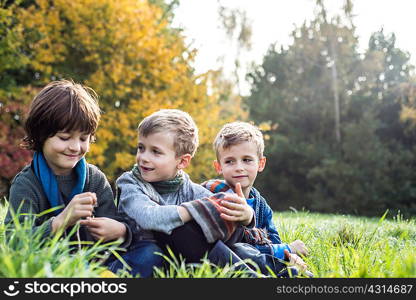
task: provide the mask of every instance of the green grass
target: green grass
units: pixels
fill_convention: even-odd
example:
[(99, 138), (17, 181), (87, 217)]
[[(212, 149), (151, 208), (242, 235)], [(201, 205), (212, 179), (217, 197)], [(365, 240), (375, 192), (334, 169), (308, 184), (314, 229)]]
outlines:
[[(310, 252), (309, 256), (304, 258), (315, 277), (340, 277), (344, 278), (357, 277), (416, 277), (416, 257), (414, 253), (416, 242), (416, 228), (415, 220), (404, 220), (399, 216), (393, 219), (356, 217), (339, 215), (323, 214), (304, 212), (284, 212), (275, 214), (275, 222), (283, 241), (290, 242), (299, 239), (305, 242)], [(97, 258), (105, 247), (109, 247), (113, 251), (117, 249), (116, 245), (97, 245), (72, 254), (68, 249), (71, 242), (66, 238), (60, 239), (42, 240), (40, 236), (28, 234), (29, 224), (22, 224), (15, 229), (11, 238), (6, 241), (5, 234), (6, 227), (2, 223), (8, 207), (0, 205), (0, 273), (0, 277), (99, 277), (104, 268), (97, 262), (91, 262), (92, 258)], [(164, 257), (169, 263), (169, 267), (165, 269), (155, 269), (154, 276), (158, 278), (224, 278), (247, 277), (247, 275), (228, 266), (221, 268), (215, 266), (205, 259), (199, 264), (186, 264), (182, 259), (169, 255)], [(121, 277), (129, 277), (127, 272), (117, 274)]]
[(381, 218), (370, 218), (311, 213), (305, 212), (275, 213), (275, 221), (280, 233), (282, 240), (289, 242), (298, 239), (303, 240), (306, 244), (310, 251), (310, 255), (305, 258), (310, 270), (318, 277), (340, 277), (344, 278), (361, 277), (378, 277), (383, 278), (402, 277), (416, 277), (416, 258), (414, 254), (416, 243), (416, 231), (415, 220), (404, 220), (399, 216), (391, 220)]
[[(99, 261), (108, 255), (105, 251), (113, 251), (118, 249), (116, 243), (101, 244), (97, 243), (88, 247), (83, 247), (78, 251), (70, 251), (75, 242), (69, 240), (70, 235), (63, 237), (62, 232), (57, 234), (51, 239), (45, 239), (42, 235), (40, 231), (32, 232), (32, 223), (28, 217), (20, 223), (15, 215), (13, 219), (14, 226), (12, 231), (9, 226), (4, 225), (3, 221), (7, 210), (5, 206), (0, 206), (0, 277), (9, 277), (19, 278), (23, 277), (38, 278), (77, 277), (100, 277), (102, 272), (106, 270)], [(76, 226), (72, 233), (75, 234)]]

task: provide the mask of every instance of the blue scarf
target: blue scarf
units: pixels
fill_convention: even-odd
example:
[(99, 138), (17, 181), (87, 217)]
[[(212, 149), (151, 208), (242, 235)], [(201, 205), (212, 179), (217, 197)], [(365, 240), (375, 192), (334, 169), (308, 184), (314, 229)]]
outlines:
[[(42, 152), (35, 152), (32, 163), (33, 169), (36, 176), (42, 184), (42, 187), (52, 208), (65, 205), (60, 191), (59, 190), (58, 183), (55, 176), (50, 168), (47, 163)], [(68, 200), (71, 200), (74, 196), (83, 192), (86, 180), (87, 167), (85, 158), (82, 158), (77, 164), (74, 168), (77, 176), (77, 180), (76, 184), (72, 190)], [(61, 208), (53, 211), (53, 215), (58, 215), (63, 209)]]

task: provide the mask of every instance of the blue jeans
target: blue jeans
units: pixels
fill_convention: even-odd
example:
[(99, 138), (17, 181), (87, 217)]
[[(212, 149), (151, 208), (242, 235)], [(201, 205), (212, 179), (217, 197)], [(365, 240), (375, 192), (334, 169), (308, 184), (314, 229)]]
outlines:
[[(163, 253), (162, 249), (154, 242), (150, 241), (139, 241), (131, 245), (126, 254), (122, 255), (122, 257), (125, 261), (132, 269), (129, 271), (132, 276), (140, 275), (140, 277), (145, 278), (152, 277), (153, 273), (153, 267), (162, 267), (164, 261), (163, 257), (154, 252)], [(107, 263), (108, 268), (114, 273), (126, 267), (117, 259), (112, 261)]]

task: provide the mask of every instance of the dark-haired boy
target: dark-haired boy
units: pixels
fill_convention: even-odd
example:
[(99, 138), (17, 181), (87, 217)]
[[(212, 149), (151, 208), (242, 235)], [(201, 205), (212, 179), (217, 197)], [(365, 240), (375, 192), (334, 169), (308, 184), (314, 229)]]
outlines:
[[(22, 221), (26, 213), (34, 217), (34, 231), (42, 230), (42, 234), (46, 238), (54, 235), (62, 230), (67, 234), (76, 223), (81, 223), (78, 233), (70, 238), (78, 241), (80, 246), (82, 241), (103, 241), (122, 240), (120, 247), (128, 247), (131, 242), (132, 235), (130, 227), (117, 212), (111, 187), (104, 174), (95, 166), (87, 163), (84, 157), (89, 149), (90, 143), (96, 131), (100, 117), (100, 111), (96, 97), (95, 92), (91, 89), (67, 80), (58, 80), (50, 83), (41, 90), (32, 101), (25, 125), (26, 136), (23, 141), (27, 148), (35, 151), (32, 162), (23, 168), (15, 177), (12, 182), (9, 195), (9, 209), (4, 223), (14, 225), (11, 210), (19, 213), (19, 220)], [(52, 208), (56, 208), (51, 213), (43, 214), (39, 213)]]

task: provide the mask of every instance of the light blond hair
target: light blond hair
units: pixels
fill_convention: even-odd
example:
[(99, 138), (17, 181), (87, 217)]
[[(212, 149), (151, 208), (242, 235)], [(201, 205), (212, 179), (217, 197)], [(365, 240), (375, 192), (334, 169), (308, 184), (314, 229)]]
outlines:
[(237, 122), (228, 123), (224, 125), (218, 133), (215, 139), (213, 144), (217, 159), (218, 160), (220, 159), (219, 154), (219, 149), (226, 149), (232, 146), (240, 144), (246, 142), (254, 143), (256, 146), (259, 159), (263, 157), (264, 147), (264, 141), (263, 136), (260, 130), (255, 126), (251, 124), (246, 122), (236, 121)]
[(176, 109), (162, 109), (144, 118), (138, 127), (138, 134), (146, 137), (151, 134), (162, 132), (169, 132), (175, 134), (174, 143), (174, 149), (177, 157), (186, 154), (194, 155), (197, 149), (199, 143), (198, 134), (198, 129), (192, 117), (186, 112)]

